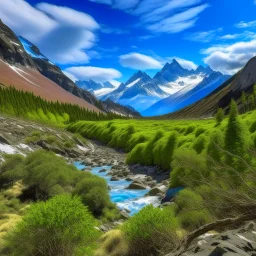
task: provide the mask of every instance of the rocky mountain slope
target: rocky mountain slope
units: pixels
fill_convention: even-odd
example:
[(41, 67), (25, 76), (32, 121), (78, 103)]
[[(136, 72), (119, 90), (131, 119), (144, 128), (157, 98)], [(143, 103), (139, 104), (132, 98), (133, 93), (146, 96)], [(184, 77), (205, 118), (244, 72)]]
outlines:
[(252, 92), (254, 84), (256, 84), (256, 57), (252, 57), (254, 58), (250, 59), (243, 69), (237, 73), (223, 84), (215, 90), (210, 94), (198, 102), (181, 110), (171, 114), (163, 116), (169, 118), (177, 118), (200, 117), (206, 117), (211, 116), (216, 113), (217, 109), (220, 107), (224, 109), (227, 109), (232, 98), (236, 100), (240, 98), (243, 91), (246, 92)]
[(205, 77), (199, 84), (195, 86), (193, 85), (184, 87), (177, 92), (167, 98), (160, 101), (153, 105), (142, 113), (145, 116), (155, 116), (169, 113), (174, 112), (191, 104), (200, 100), (209, 94), (217, 88), (227, 80), (230, 76), (226, 76), (219, 72), (212, 72), (210, 75)]
[[(42, 75), (48, 78), (53, 81), (65, 90), (74, 95), (82, 99), (83, 99), (105, 112), (110, 112), (127, 116), (134, 114), (137, 115), (137, 113), (129, 111), (131, 110), (123, 106), (121, 109), (119, 104), (111, 103), (111, 107), (109, 107), (110, 102), (104, 104), (99, 100), (95, 97), (93, 93), (89, 92), (93, 86), (100, 87), (101, 85), (91, 80), (90, 82), (80, 82), (83, 88), (81, 88), (74, 83), (70, 78), (66, 76), (58, 66), (54, 64), (45, 56), (41, 53), (37, 46), (34, 45), (34, 44), (22, 37), (19, 37), (20, 41), (27, 53), (31, 56), (34, 63), (36, 67)], [(105, 86), (110, 86), (110, 83), (105, 83)]]
[[(110, 108), (106, 104), (102, 104), (93, 94), (86, 90), (80, 88), (70, 79), (65, 75), (59, 67), (54, 64), (45, 56), (41, 53), (37, 46), (36, 46), (29, 41), (22, 37), (17, 37), (13, 31), (1, 21), (0, 22), (0, 82), (2, 86), (13, 86), (19, 89), (33, 92), (36, 95), (38, 95), (47, 100), (71, 103), (80, 105), (80, 106), (97, 112), (101, 111), (108, 112)], [(111, 106), (111, 112), (118, 113), (121, 107), (117, 104), (113, 103)], [(124, 115), (131, 115), (131, 110), (123, 106), (121, 114)], [(111, 86), (108, 83), (107, 86)]]
[(104, 109), (108, 112), (119, 114), (125, 116), (140, 118), (141, 117), (140, 113), (133, 108), (129, 106), (124, 106), (114, 102), (108, 99), (104, 101), (101, 101), (101, 103)]
[[(11, 29), (4, 25), (1, 20), (0, 25), (0, 83), (5, 86), (13, 86), (20, 89), (33, 92), (36, 95), (38, 95), (45, 99), (55, 101), (65, 102), (79, 105), (82, 107), (98, 112), (100, 111), (98, 108), (86, 101), (69, 93), (65, 90), (61, 88), (58, 84), (44, 76), (38, 71), (37, 65), (31, 57), (25, 50), (18, 38)], [(53, 65), (49, 62), (48, 62), (52, 67), (53, 69)]]
[[(203, 91), (205, 96), (213, 90), (228, 78), (219, 73), (219, 83), (216, 78), (213, 87), (213, 75), (208, 79), (204, 79), (215, 72), (209, 67), (200, 66), (195, 70), (189, 70), (182, 67), (174, 58), (171, 63), (167, 63), (153, 78), (149, 77), (146, 73), (139, 71), (132, 76), (127, 82), (122, 84), (115, 90), (101, 97), (103, 99), (110, 99), (124, 105), (130, 105), (139, 111), (143, 115), (156, 115), (168, 113), (172, 107), (168, 105), (172, 100), (171, 96), (169, 100), (163, 100), (176, 93), (180, 92), (180, 95), (186, 93), (194, 88), (198, 86), (198, 92), (202, 85), (209, 89)], [(184, 107), (183, 98), (180, 102), (176, 101), (177, 109)], [(202, 98), (198, 97), (190, 97), (190, 104)], [(164, 104), (164, 108), (160, 107)], [(191, 90), (191, 95), (194, 93)], [(178, 99), (175, 95), (174, 98)], [(203, 84), (199, 83), (203, 82)]]

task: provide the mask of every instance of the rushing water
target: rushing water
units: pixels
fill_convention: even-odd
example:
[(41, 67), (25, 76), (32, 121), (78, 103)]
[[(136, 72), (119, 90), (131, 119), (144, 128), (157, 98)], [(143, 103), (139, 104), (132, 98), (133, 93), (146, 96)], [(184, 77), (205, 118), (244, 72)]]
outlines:
[[(112, 202), (116, 203), (118, 207), (122, 210), (126, 209), (130, 212), (129, 215), (133, 215), (139, 211), (147, 205), (152, 204), (156, 206), (160, 204), (159, 200), (157, 196), (145, 196), (149, 190), (147, 189), (140, 190), (136, 190), (126, 189), (131, 183), (131, 181), (127, 181), (123, 179), (116, 181), (111, 181), (111, 176), (107, 172), (111, 170), (111, 166), (104, 166), (100, 167), (96, 167), (91, 169), (91, 173), (92, 173), (105, 179), (111, 188), (109, 192), (110, 196)], [(75, 162), (74, 165), (80, 170), (81, 170), (87, 167), (80, 162)], [(105, 172), (99, 172), (103, 169), (108, 170)]]

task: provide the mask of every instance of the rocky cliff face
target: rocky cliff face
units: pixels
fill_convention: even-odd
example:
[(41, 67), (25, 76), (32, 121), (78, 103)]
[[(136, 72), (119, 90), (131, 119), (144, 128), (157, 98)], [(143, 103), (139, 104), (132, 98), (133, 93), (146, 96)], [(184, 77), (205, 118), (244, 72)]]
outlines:
[(0, 58), (2, 59), (11, 65), (15, 64), (19, 64), (23, 66), (28, 66), (34, 69), (36, 68), (31, 57), (27, 54), (19, 40), (12, 30), (8, 27), (0, 20)]
[(38, 58), (33, 58), (33, 60), (37, 68), (41, 74), (58, 84), (62, 88), (80, 98), (82, 98), (90, 103), (94, 105), (97, 105), (98, 99), (97, 101), (96, 97), (89, 92), (85, 90), (81, 89), (77, 86), (76, 86), (74, 82), (65, 75), (58, 66), (55, 65), (44, 59)]
[(120, 114), (124, 116), (127, 116), (139, 118), (141, 117), (140, 113), (133, 108), (129, 106), (123, 106), (108, 99), (106, 100), (101, 102), (104, 110), (108, 112), (116, 113)]

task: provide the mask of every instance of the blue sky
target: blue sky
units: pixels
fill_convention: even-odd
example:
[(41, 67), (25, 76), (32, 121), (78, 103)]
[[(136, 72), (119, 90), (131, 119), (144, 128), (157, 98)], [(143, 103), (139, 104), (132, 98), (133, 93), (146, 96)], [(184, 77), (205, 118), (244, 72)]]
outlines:
[(18, 34), (23, 36), (37, 45), (46, 56), (61, 67), (66, 73), (74, 79), (87, 79), (91, 78), (100, 82), (107, 80), (124, 82), (138, 69), (144, 70), (152, 77), (166, 62), (176, 58), (185, 68), (195, 68), (198, 64), (209, 65), (214, 69), (227, 74), (233, 74), (237, 71), (252, 57), (256, 55), (256, 0), (250, 0), (71, 0), (47, 0), (43, 1), (33, 0), (0, 0), (0, 18)]

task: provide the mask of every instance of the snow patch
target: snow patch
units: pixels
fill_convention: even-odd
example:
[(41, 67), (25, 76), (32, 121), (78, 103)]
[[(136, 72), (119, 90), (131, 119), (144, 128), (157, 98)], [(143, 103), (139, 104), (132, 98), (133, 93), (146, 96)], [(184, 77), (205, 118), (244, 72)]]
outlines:
[(141, 80), (141, 78), (138, 78), (138, 79), (127, 85), (126, 86), (127, 88), (131, 88), (133, 86)]
[(96, 90), (93, 92), (96, 97), (99, 98), (100, 98), (108, 94), (109, 93), (110, 93), (115, 90), (117, 89), (115, 88), (103, 88)]
[(11, 41), (10, 40), (11, 43), (17, 46), (20, 46), (18, 43)]

